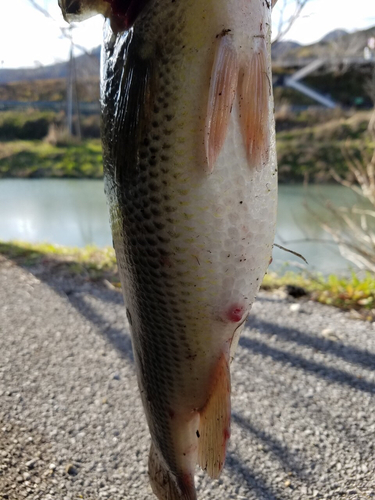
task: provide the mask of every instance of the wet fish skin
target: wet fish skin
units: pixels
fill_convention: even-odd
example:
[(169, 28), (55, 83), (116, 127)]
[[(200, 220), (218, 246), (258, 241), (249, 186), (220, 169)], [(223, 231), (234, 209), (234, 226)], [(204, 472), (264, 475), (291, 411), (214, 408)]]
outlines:
[(214, 478), (222, 471), (230, 428), (230, 364), (241, 331), (270, 260), (276, 222), (277, 176), (269, 52), (270, 34), (270, 5), (256, 0), (150, 0), (146, 2), (130, 30), (118, 31), (119, 23), (106, 23), (103, 50), (101, 90), (105, 188), (110, 210), (112, 232), (131, 332), (139, 387), (152, 439), (149, 466), (151, 486), (160, 500), (195, 500), (194, 467), (197, 462)]

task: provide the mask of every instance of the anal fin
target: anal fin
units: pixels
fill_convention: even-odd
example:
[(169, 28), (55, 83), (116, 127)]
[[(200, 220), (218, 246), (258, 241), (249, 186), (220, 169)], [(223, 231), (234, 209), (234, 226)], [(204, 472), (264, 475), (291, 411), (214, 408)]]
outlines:
[(242, 133), (244, 139), (249, 165), (258, 169), (268, 160), (269, 144), (269, 108), (271, 85), (267, 70), (267, 52), (266, 43), (263, 38), (258, 38), (254, 41), (255, 46), (251, 55), (241, 68), (240, 72), (239, 91), (239, 97), (240, 117)]
[(230, 395), (230, 371), (228, 361), (224, 353), (217, 363), (212, 377), (211, 388), (211, 394), (205, 406), (200, 412), (200, 421), (198, 433), (198, 462), (201, 468), (207, 471), (208, 475), (213, 478), (218, 478), (223, 468), (225, 459), (227, 444), (230, 434), (230, 418), (231, 414)]
[(160, 457), (153, 443), (152, 443), (150, 448), (148, 468), (150, 483), (153, 491), (159, 500), (197, 500), (195, 487), (194, 484), (194, 477), (192, 473), (183, 475), (180, 477), (176, 477), (169, 471)]

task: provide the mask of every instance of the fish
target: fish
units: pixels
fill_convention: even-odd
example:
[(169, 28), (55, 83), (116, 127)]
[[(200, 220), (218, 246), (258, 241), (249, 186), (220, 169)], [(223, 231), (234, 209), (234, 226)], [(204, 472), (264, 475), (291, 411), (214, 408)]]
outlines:
[(101, 105), (105, 192), (109, 207), (111, 227), (131, 336), (138, 384), (151, 438), (148, 468), (151, 487), (158, 500), (196, 500), (194, 474), (197, 463), (212, 479), (218, 479), (223, 468), (230, 432), (231, 408), (231, 365), (240, 335), (271, 259), (275, 231), (277, 203), (277, 169), (270, 53), (272, 1), (261, 0), (59, 0), (65, 19), (74, 22), (99, 12), (105, 16), (101, 69)]

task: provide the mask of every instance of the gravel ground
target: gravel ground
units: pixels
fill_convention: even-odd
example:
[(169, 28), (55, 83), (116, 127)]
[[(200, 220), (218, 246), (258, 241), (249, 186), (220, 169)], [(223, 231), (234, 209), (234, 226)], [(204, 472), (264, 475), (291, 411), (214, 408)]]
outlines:
[[(29, 499), (89, 500), (118, 499), (153, 500), (146, 470), (149, 439), (137, 390), (126, 317), (120, 293), (101, 286), (56, 276), (48, 276), (39, 269), (32, 274), (3, 259), (0, 269), (0, 498), (12, 500)], [(331, 499), (375, 499), (375, 329), (368, 323), (350, 319), (348, 314), (309, 301), (299, 302), (276, 294), (261, 294), (240, 343), (233, 369), (233, 415), (232, 436), (225, 469), (219, 481), (208, 481), (201, 472), (196, 475), (200, 500), (217, 499), (279, 500), (320, 498)]]

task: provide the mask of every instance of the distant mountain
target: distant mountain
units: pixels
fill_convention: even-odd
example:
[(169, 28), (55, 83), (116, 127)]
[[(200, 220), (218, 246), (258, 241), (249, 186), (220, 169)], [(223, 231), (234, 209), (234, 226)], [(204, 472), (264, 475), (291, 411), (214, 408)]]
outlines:
[(278, 59), (282, 57), (285, 54), (289, 52), (293, 49), (295, 49), (302, 46), (299, 43), (291, 41), (280, 41), (273, 44), (272, 45), (271, 52), (273, 60), (274, 59)]
[(350, 34), (346, 31), (341, 29), (337, 29), (335, 30), (330, 32), (323, 37), (320, 41), (321, 42), (328, 42), (335, 41), (343, 37), (344, 36)]
[[(4, 69), (0, 69), (0, 84), (6, 84), (12, 82), (23, 81), (46, 80), (66, 78), (68, 73), (68, 62), (63, 62), (36, 68)], [(96, 47), (90, 53), (84, 54), (75, 58), (77, 77), (80, 78), (85, 78), (99, 75), (100, 59), (100, 47)]]
[[(318, 43), (303, 46), (296, 42), (290, 41), (280, 41), (272, 45), (272, 57), (275, 62), (285, 60), (309, 59), (327, 57), (362, 56), (364, 47), (367, 45), (367, 41), (370, 36), (375, 36), (375, 26), (371, 28), (353, 33), (347, 33), (346, 31), (339, 29), (333, 31), (324, 36)], [(31, 81), (40, 80), (54, 80), (66, 78), (68, 71), (68, 61), (56, 64), (34, 68), (6, 69), (0, 69), (0, 86), (13, 82)], [(91, 51), (91, 53), (81, 55), (76, 58), (76, 65), (77, 77), (80, 79), (88, 79), (92, 77), (98, 78), (100, 71), (100, 46)]]

